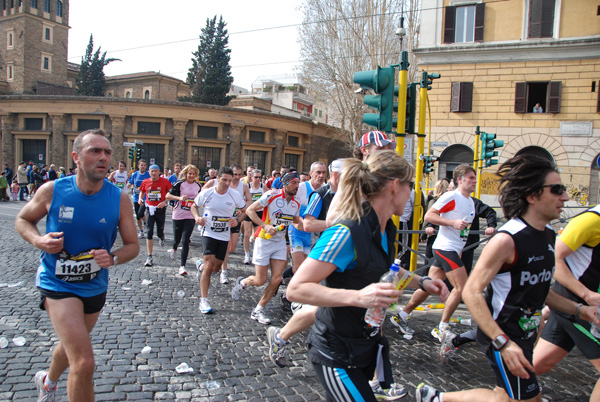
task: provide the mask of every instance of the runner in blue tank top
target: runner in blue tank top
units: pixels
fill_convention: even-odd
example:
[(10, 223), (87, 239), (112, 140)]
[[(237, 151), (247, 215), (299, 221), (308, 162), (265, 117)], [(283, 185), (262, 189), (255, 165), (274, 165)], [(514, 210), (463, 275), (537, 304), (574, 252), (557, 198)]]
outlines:
[[(21, 210), (15, 222), (16, 229), (23, 238), (41, 250), (41, 263), (36, 276), (36, 283), (41, 295), (40, 307), (47, 311), (60, 341), (54, 350), (49, 370), (37, 372), (34, 380), (39, 393), (38, 400), (54, 400), (58, 379), (65, 370), (70, 367), (67, 393), (71, 401), (94, 401), (93, 377), (94, 357), (89, 334), (96, 323), (105, 301), (108, 282), (108, 268), (135, 258), (139, 251), (131, 203), (126, 193), (111, 184), (105, 177), (111, 162), (112, 147), (102, 130), (89, 130), (80, 134), (74, 141), (72, 156), (77, 166), (77, 175), (43, 185), (31, 201)], [(41, 236), (36, 224), (46, 215), (46, 234)], [(112, 250), (118, 229), (124, 245), (116, 250)]]

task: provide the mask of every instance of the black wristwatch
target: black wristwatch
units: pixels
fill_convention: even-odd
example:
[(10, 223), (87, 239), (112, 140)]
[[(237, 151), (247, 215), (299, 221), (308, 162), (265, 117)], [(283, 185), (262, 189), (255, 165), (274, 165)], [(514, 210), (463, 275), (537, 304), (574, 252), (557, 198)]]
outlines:
[(427, 280), (432, 280), (432, 278), (428, 276), (423, 276), (419, 281), (419, 288), (424, 291), (426, 291), (423, 286), (424, 281)]
[(508, 336), (506, 334), (502, 334), (498, 336), (493, 340), (492, 341), (492, 345), (495, 349), (499, 351), (508, 344), (509, 340)]

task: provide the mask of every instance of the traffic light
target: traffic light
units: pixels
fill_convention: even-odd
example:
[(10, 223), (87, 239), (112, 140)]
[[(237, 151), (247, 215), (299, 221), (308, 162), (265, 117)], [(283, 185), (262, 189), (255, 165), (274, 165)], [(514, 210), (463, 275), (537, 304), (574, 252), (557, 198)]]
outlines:
[(134, 158), (134, 152), (135, 152), (134, 148), (129, 148), (129, 152), (128, 150), (129, 155), (129, 159), (133, 160)]
[(368, 125), (374, 126), (381, 131), (391, 132), (394, 108), (394, 89), (395, 67), (380, 68), (379, 65), (376, 70), (356, 72), (354, 75), (353, 82), (358, 84), (364, 89), (371, 89), (378, 95), (364, 95), (364, 103), (373, 108), (377, 109), (378, 113), (365, 113), (363, 116), (363, 122)]
[(405, 129), (406, 133), (415, 133), (415, 119), (416, 111), (417, 89), (417, 83), (412, 83), (407, 86), (406, 112)]
[(425, 156), (423, 160), (424, 165), (423, 166), (423, 170), (424, 174), (428, 174), (434, 171), (434, 163), (438, 160), (438, 156), (428, 155), (430, 156)]
[(498, 156), (498, 152), (493, 150), (504, 146), (504, 141), (500, 140), (495, 140), (496, 134), (481, 132), (481, 159), (483, 162), (484, 167), (488, 167), (498, 164), (498, 160), (493, 158)]
[(442, 76), (438, 73), (429, 73), (423, 72), (421, 86), (423, 87), (427, 86), (427, 90), (431, 90), (432, 89), (431, 84), (433, 83), (433, 79), (437, 79), (441, 77)]
[(141, 159), (142, 153), (142, 149), (138, 148), (136, 148), (136, 160), (137, 160)]

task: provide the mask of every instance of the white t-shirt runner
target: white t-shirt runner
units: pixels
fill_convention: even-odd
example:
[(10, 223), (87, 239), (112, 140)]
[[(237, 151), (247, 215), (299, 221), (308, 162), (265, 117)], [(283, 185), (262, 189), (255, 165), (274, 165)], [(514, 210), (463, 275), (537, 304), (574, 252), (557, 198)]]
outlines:
[[(251, 184), (250, 186), (249, 184), (249, 190), (251, 197), (251, 203), (253, 203), (261, 198), (265, 191), (265, 187), (261, 182), (259, 186), (257, 189), (252, 188)], [(259, 210), (262, 211), (262, 210), (263, 209)]]
[(128, 178), (128, 174), (126, 171), (121, 173), (120, 171), (116, 171), (114, 175), (113, 176), (113, 181), (115, 185), (123, 191), (126, 191), (126, 185)]
[(241, 209), (245, 207), (245, 203), (238, 192), (229, 188), (227, 192), (222, 195), (217, 192), (215, 187), (211, 187), (200, 192), (193, 202), (198, 206), (204, 208), (204, 218), (206, 222), (204, 226), (198, 226), (203, 236), (211, 237), (216, 240), (226, 241), (230, 241), (230, 230), (228, 220), (233, 217), (236, 208)]
[(434, 203), (432, 207), (440, 212), (440, 216), (452, 220), (460, 219), (469, 222), (468, 228), (462, 231), (450, 226), (439, 226), (439, 233), (432, 247), (435, 249), (447, 251), (453, 251), (460, 254), (465, 245), (470, 227), (474, 217), (475, 211), (474, 203), (471, 197), (466, 197), (461, 194), (459, 190), (453, 190), (445, 193)]
[[(293, 196), (288, 203), (285, 197), (285, 193), (284, 189), (276, 189), (267, 191), (260, 197), (259, 201), (263, 208), (263, 221), (268, 224), (277, 227), (282, 224), (287, 228), (293, 221), (294, 217), (299, 215), (300, 204)], [(261, 228), (258, 237), (262, 239), (273, 241), (285, 241), (284, 230), (278, 231), (276, 235), (272, 236), (270, 239), (266, 239), (264, 229)]]

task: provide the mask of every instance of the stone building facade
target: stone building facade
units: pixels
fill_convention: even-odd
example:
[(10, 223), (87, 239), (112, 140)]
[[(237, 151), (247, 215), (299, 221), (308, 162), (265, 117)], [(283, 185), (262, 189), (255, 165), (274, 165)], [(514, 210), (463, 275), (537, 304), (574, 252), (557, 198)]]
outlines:
[(103, 98), (94, 97), (10, 95), (0, 97), (0, 113), (2, 136), (0, 162), (15, 166), (22, 160), (31, 160), (38, 164), (52, 163), (69, 168), (73, 166), (71, 155), (73, 140), (82, 130), (99, 127), (109, 133), (113, 151), (113, 165), (124, 159), (131, 169), (132, 161), (127, 159), (129, 147), (122, 144), (141, 141), (142, 157), (151, 163), (171, 168), (174, 163), (194, 164), (204, 172), (210, 167), (217, 168), (234, 163), (244, 166), (255, 166), (269, 173), (283, 164), (296, 166), (300, 170), (307, 170), (312, 162), (319, 160), (328, 163), (339, 157), (348, 157), (343, 146), (333, 140), (335, 128), (308, 120), (287, 117), (268, 112), (227, 107), (155, 100)]
[[(437, 176), (449, 176), (460, 162), (473, 162), (476, 126), (480, 126), (482, 131), (497, 134), (497, 139), (504, 140), (505, 146), (499, 149), (499, 163), (519, 153), (537, 154), (552, 160), (556, 163), (573, 198), (583, 205), (599, 202), (600, 174), (598, 163), (600, 154), (600, 33), (596, 5), (586, 0), (524, 0), (505, 2), (487, 1), (423, 0), (420, 48), (415, 50), (420, 70), (442, 74), (441, 78), (434, 81), (429, 97), (431, 105), (432, 149), (440, 158)], [(491, 196), (488, 200), (495, 204), (496, 187), (493, 178), (494, 166), (483, 171), (485, 185), (481, 192)], [(532, 113), (536, 102), (541, 104), (544, 113)]]
[(106, 97), (125, 98), (150, 99), (155, 99), (171, 101), (175, 101), (180, 97), (190, 96), (191, 92), (189, 86), (181, 80), (155, 72), (144, 72), (114, 76), (107, 77), (106, 82), (105, 93)]
[(0, 61), (2, 67), (0, 80), (6, 83), (3, 89), (5, 93), (18, 94), (32, 94), (37, 93), (39, 87), (50, 85), (66, 87), (67, 77), (68, 19), (69, 0), (17, 0), (15, 1), (4, 1), (0, 3)]

